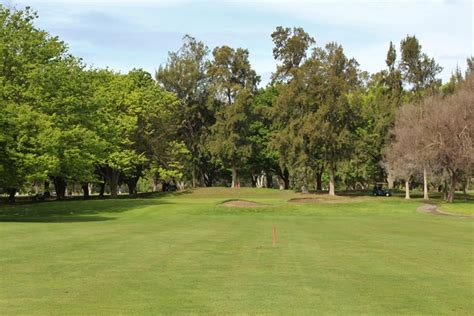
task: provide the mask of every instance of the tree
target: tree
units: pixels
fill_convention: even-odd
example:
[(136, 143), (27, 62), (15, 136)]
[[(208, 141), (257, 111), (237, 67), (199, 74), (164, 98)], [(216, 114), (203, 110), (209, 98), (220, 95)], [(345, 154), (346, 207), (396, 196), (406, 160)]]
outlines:
[(126, 75), (130, 81), (129, 91), (126, 101), (131, 115), (136, 117), (136, 125), (131, 137), (131, 147), (138, 155), (143, 155), (143, 159), (133, 162), (132, 168), (122, 174), (127, 185), (131, 196), (137, 194), (137, 184), (145, 169), (149, 168), (152, 161), (157, 161), (159, 165), (166, 163), (168, 154), (174, 147), (169, 144), (176, 143), (177, 134), (174, 114), (179, 103), (175, 95), (162, 89), (158, 86), (149, 73), (141, 69), (133, 69)]
[(271, 141), (273, 136), (277, 129), (272, 118), (272, 114), (274, 103), (279, 93), (278, 89), (274, 85), (270, 85), (265, 88), (258, 91), (255, 96), (252, 103), (249, 131), (249, 139), (252, 145), (251, 156), (248, 162), (253, 184), (258, 187), (272, 187), (272, 176), (277, 175), (283, 188), (288, 188), (289, 182), (288, 174), (279, 165), (279, 159), (277, 151), (271, 149)]
[(215, 121), (214, 114), (207, 106), (207, 101), (209, 93), (209, 81), (206, 71), (206, 66), (209, 50), (203, 43), (188, 35), (183, 38), (183, 46), (176, 52), (170, 52), (167, 64), (160, 67), (156, 73), (156, 79), (163, 88), (176, 94), (180, 102), (175, 111), (174, 111), (177, 127), (178, 138), (186, 144), (186, 146), (192, 157), (191, 167), (192, 187), (198, 186), (198, 172), (204, 180), (212, 178), (209, 173), (214, 167), (209, 164), (209, 154), (205, 145), (210, 132), (209, 128)]
[[(429, 58), (426, 54), (421, 51), (422, 47), (415, 36), (408, 36), (402, 40), (400, 45), (401, 53), (401, 57), (400, 68), (404, 78), (408, 84), (412, 85), (412, 98), (414, 101), (419, 103), (422, 99), (423, 95), (433, 95), (436, 89), (440, 84), (440, 80), (435, 77), (443, 70), (435, 61), (434, 58)], [(424, 199), (428, 199), (428, 186), (426, 165), (423, 167)], [(418, 112), (421, 120), (423, 117), (423, 113), (421, 105)]]
[(338, 163), (349, 157), (353, 149), (353, 136), (359, 120), (357, 110), (349, 100), (349, 94), (354, 92), (360, 87), (358, 65), (355, 59), (348, 59), (344, 54), (342, 46), (335, 43), (328, 43), (324, 49), (319, 48), (315, 50), (312, 57), (314, 61), (312, 65), (316, 68), (312, 71), (318, 79), (319, 84), (315, 85), (313, 92), (318, 101), (317, 109), (309, 117), (309, 125), (313, 132), (309, 134), (312, 139), (313, 148), (319, 148), (319, 157), (326, 166), (329, 173), (329, 195), (335, 195), (335, 175)]
[(130, 171), (134, 164), (145, 161), (144, 154), (135, 152), (132, 147), (133, 145), (132, 136), (137, 126), (137, 118), (133, 114), (134, 108), (129, 107), (126, 100), (129, 94), (131, 82), (127, 76), (119, 74), (107, 70), (97, 71), (97, 77), (95, 82), (96, 88), (94, 97), (94, 101), (99, 105), (98, 116), (100, 120), (96, 127), (98, 133), (101, 139), (105, 142), (104, 151), (98, 160), (99, 170), (110, 186), (111, 198), (117, 198), (119, 179), (121, 173)]
[(471, 56), (466, 59), (467, 67), (466, 71), (465, 76), (467, 79), (473, 72), (474, 74), (474, 56)]
[(300, 66), (305, 59), (307, 52), (311, 45), (315, 43), (315, 40), (309, 34), (305, 32), (303, 28), (283, 28), (282, 26), (278, 26), (271, 36), (275, 46), (273, 49), (273, 55), (276, 60), (280, 62), (275, 73), (273, 75), (274, 80), (284, 80), (292, 77), (292, 72)]
[(272, 145), (279, 153), (280, 164), (288, 167), (291, 171), (294, 181), (300, 185), (303, 192), (308, 192), (308, 178), (311, 170), (315, 170), (317, 187), (320, 190), (322, 173), (324, 169), (329, 170), (330, 186), (330, 194), (335, 195), (335, 173), (338, 162), (347, 158), (351, 150), (352, 136), (357, 120), (356, 112), (349, 101), (348, 95), (359, 88), (359, 73), (356, 60), (345, 57), (342, 47), (335, 43), (328, 43), (325, 48), (315, 48), (308, 59), (307, 52), (315, 40), (301, 29), (290, 30), (279, 27), (272, 35), (275, 44), (274, 53), (275, 58), (281, 62), (274, 77), (281, 84), (281, 90), (275, 104), (275, 120), (279, 126), (279, 130), (275, 135)]
[[(471, 75), (454, 94), (446, 97), (438, 96), (425, 97), (421, 103), (416, 105), (407, 105), (400, 109), (394, 129), (395, 140), (386, 155), (387, 164), (400, 178), (405, 180), (406, 184), (407, 198), (409, 198), (409, 183), (411, 178), (423, 168), (429, 167), (432, 172), (444, 181), (447, 192), (445, 199), (449, 202), (453, 202), (456, 186), (461, 179), (471, 178), (473, 171), (474, 157), (473, 138), (474, 134), (471, 127), (474, 123), (474, 79)], [(420, 106), (422, 107), (423, 117), (419, 117)]]
[(273, 56), (278, 63), (276, 71), (272, 76), (279, 93), (275, 99), (272, 111), (274, 130), (271, 135), (273, 139), (269, 144), (271, 150), (277, 153), (278, 159), (285, 190), (289, 188), (289, 176), (290, 170), (293, 178), (301, 185), (302, 191), (308, 191), (308, 177), (307, 170), (310, 166), (311, 160), (308, 156), (307, 139), (300, 135), (300, 128), (303, 123), (303, 118), (308, 109), (308, 101), (305, 92), (306, 87), (305, 72), (302, 68), (306, 61), (308, 51), (315, 41), (312, 37), (301, 28), (284, 28), (280, 26), (272, 34), (272, 39), (274, 43)]
[(67, 58), (67, 48), (65, 44), (46, 32), (37, 28), (32, 23), (39, 16), (27, 6), (24, 10), (13, 10), (0, 6), (0, 103), (2, 113), (0, 137), (1, 148), (0, 159), (3, 173), (0, 185), (8, 190), (12, 201), (16, 191), (27, 182), (45, 180), (55, 161), (50, 143), (58, 134), (50, 117), (38, 111), (38, 106), (43, 98), (38, 88), (43, 84), (37, 81), (38, 75), (51, 65), (61, 61)]
[(39, 96), (36, 108), (43, 113), (49, 116), (58, 132), (55, 137), (49, 139), (51, 154), (55, 159), (54, 164), (48, 173), (55, 187), (57, 199), (65, 199), (66, 182), (77, 182), (82, 184), (85, 199), (89, 195), (87, 183), (96, 181), (95, 167), (98, 157), (103, 150), (104, 143), (100, 139), (96, 132), (97, 114), (97, 104), (93, 102), (93, 76), (91, 72), (85, 70), (83, 63), (72, 56), (67, 57), (44, 66), (41, 70), (34, 73), (33, 77), (36, 83), (34, 92)]
[(357, 137), (355, 141), (354, 152), (350, 161), (346, 166), (345, 174), (353, 174), (354, 180), (361, 182), (370, 180), (378, 182), (386, 177), (389, 189), (393, 189), (394, 176), (389, 169), (384, 170), (383, 166), (379, 163), (383, 160), (383, 152), (390, 144), (392, 140), (392, 136), (391, 131), (394, 126), (396, 114), (398, 109), (401, 105), (403, 97), (403, 91), (401, 71), (397, 68), (397, 54), (395, 45), (391, 41), (386, 56), (386, 62), (387, 68), (370, 76), (366, 86), (351, 97), (351, 102), (359, 103), (359, 115), (362, 120), (355, 132)]
[(0, 187), (9, 194), (9, 202), (13, 202), (16, 192), (29, 182), (40, 181), (44, 181), (48, 176), (48, 172), (54, 163), (54, 158), (50, 154), (49, 141), (57, 135), (57, 130), (53, 128), (52, 124), (48, 116), (34, 110), (32, 107), (25, 104), (5, 103), (2, 102), (2, 114), (0, 120), (0, 127), (2, 131), (0, 134)]
[(432, 92), (441, 81), (435, 77), (443, 70), (435, 61), (434, 58), (429, 58), (427, 54), (421, 52), (422, 47), (419, 43), (418, 39), (414, 36), (408, 36), (400, 42), (401, 55), (400, 69), (404, 78), (408, 84), (412, 85), (412, 91), (415, 99), (420, 101), (424, 91), (429, 90)]
[(456, 185), (463, 179), (471, 178), (474, 171), (474, 132), (472, 128), (474, 125), (474, 76), (470, 75), (465, 82), (454, 95), (449, 96), (445, 99), (438, 98), (429, 98), (425, 100), (426, 106), (425, 115), (423, 120), (424, 134), (424, 139), (427, 159), (445, 182), (448, 189), (445, 199), (449, 202), (453, 202)]
[(405, 181), (405, 198), (410, 200), (410, 183), (413, 179), (413, 176), (417, 174), (424, 162), (419, 160), (420, 156), (419, 153), (424, 147), (422, 135), (423, 131), (420, 118), (418, 114), (419, 110), (419, 106), (412, 104), (408, 104), (400, 108), (397, 114), (395, 125), (392, 132), (395, 137), (390, 147), (386, 149), (384, 164), (388, 172), (392, 174), (396, 178)]
[(208, 73), (211, 81), (212, 103), (216, 109), (216, 121), (212, 128), (213, 135), (210, 144), (211, 153), (222, 162), (225, 167), (230, 167), (232, 172), (232, 187), (238, 184), (238, 168), (242, 166), (251, 153), (251, 145), (248, 138), (249, 124), (249, 118), (251, 114), (251, 103), (259, 78), (251, 67), (249, 60), (248, 61), (249, 54), (247, 50), (240, 48), (235, 50), (227, 46), (214, 48), (213, 53), (214, 58), (208, 66)]
[(151, 159), (156, 157), (163, 153), (172, 135), (175, 135), (174, 130), (170, 125), (170, 111), (176, 105), (177, 101), (174, 95), (159, 88), (154, 82), (150, 74), (139, 69), (130, 71), (127, 75), (118, 74), (107, 70), (98, 71), (95, 84), (96, 88), (94, 100), (99, 106), (98, 115), (99, 121), (96, 128), (98, 134), (105, 143), (105, 149), (98, 161), (99, 169), (102, 175), (109, 184), (112, 198), (116, 198), (118, 185), (122, 176), (129, 186), (129, 193), (136, 194), (136, 184), (143, 171), (147, 166)]
[(176, 184), (180, 189), (184, 189), (184, 182), (182, 181), (185, 176), (184, 172), (191, 159), (190, 154), (186, 147), (183, 143), (180, 143), (173, 141), (167, 144), (169, 145), (166, 154), (166, 158), (162, 159), (157, 171), (159, 176), (165, 183), (172, 182)]

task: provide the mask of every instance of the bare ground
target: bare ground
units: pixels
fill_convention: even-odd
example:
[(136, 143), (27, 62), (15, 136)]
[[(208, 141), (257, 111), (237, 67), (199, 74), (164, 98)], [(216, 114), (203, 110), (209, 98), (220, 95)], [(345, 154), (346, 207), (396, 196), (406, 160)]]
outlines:
[(315, 197), (312, 197), (308, 198), (293, 198), (287, 201), (290, 203), (326, 203), (330, 204), (335, 203), (339, 204), (346, 203), (351, 203), (352, 201), (348, 199), (342, 199), (344, 198), (339, 199), (335, 198), (325, 198)]
[(264, 204), (250, 201), (242, 200), (230, 200), (232, 201), (227, 201), (221, 204), (224, 206), (233, 207), (262, 207), (267, 206)]
[(474, 218), (474, 216), (470, 215), (465, 215), (448, 213), (440, 210), (440, 209), (437, 205), (433, 204), (424, 204), (416, 209), (418, 210), (416, 211), (423, 213), (440, 216), (448, 216), (460, 218)]

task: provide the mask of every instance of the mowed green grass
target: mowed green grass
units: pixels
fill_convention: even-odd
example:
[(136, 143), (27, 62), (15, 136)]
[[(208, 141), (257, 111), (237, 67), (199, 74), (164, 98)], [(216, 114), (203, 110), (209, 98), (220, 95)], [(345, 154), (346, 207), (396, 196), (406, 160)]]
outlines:
[[(145, 315), (168, 314), (268, 314), (294, 315), (315, 314), (370, 314), (375, 315), (426, 314), (474, 315), (474, 220), (417, 213), (420, 200), (406, 201), (397, 197), (340, 197), (333, 199), (318, 194), (319, 203), (294, 204), (286, 201), (299, 195), (294, 193), (263, 189), (237, 189), (199, 189), (191, 193), (160, 195), (151, 198), (56, 202), (0, 207), (0, 315)], [(225, 207), (219, 204), (227, 199), (241, 199), (263, 203), (266, 207), (252, 208)], [(272, 248), (273, 225), (277, 226), (277, 246)], [(473, 202), (466, 202), (467, 208), (474, 208)]]

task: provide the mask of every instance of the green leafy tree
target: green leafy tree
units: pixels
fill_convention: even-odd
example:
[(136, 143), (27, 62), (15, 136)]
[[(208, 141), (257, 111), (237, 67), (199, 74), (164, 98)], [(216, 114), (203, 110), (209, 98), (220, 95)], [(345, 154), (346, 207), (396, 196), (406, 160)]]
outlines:
[(174, 113), (175, 117), (178, 137), (186, 146), (192, 156), (191, 171), (192, 183), (193, 187), (198, 186), (198, 173), (206, 185), (212, 184), (208, 180), (212, 178), (212, 171), (217, 167), (212, 164), (209, 151), (206, 145), (210, 132), (209, 128), (214, 122), (214, 113), (208, 108), (207, 103), (209, 92), (209, 81), (206, 71), (206, 64), (209, 53), (209, 49), (203, 43), (188, 35), (183, 38), (184, 43), (181, 48), (176, 52), (170, 52), (167, 64), (160, 67), (156, 73), (156, 78), (162, 87), (168, 91), (174, 92), (180, 101)]
[(104, 148), (104, 143), (97, 134), (96, 127), (98, 122), (97, 115), (97, 104), (93, 102), (93, 76), (91, 72), (85, 70), (85, 66), (78, 60), (72, 57), (68, 57), (46, 65), (33, 76), (37, 83), (35, 93), (42, 96), (39, 100), (37, 107), (38, 110), (50, 116), (55, 128), (59, 131), (56, 138), (50, 138), (51, 153), (55, 158), (55, 163), (48, 174), (53, 181), (58, 200), (65, 197), (66, 184), (70, 182), (81, 183), (86, 199), (89, 195), (87, 183), (97, 181), (94, 170), (98, 157)]
[(117, 197), (117, 190), (121, 176), (129, 186), (129, 193), (136, 194), (136, 185), (145, 168), (149, 165), (150, 160), (155, 158), (165, 151), (166, 145), (170, 137), (175, 134), (173, 128), (170, 124), (170, 112), (177, 101), (174, 95), (159, 88), (154, 82), (150, 74), (141, 70), (133, 70), (126, 75), (119, 74), (106, 70), (97, 72), (95, 100), (99, 106), (99, 121), (97, 125), (98, 134), (105, 143), (105, 149), (98, 161), (100, 172), (109, 184), (112, 199)]
[(178, 185), (181, 189), (185, 187), (184, 186), (185, 171), (188, 167), (191, 162), (191, 157), (190, 153), (186, 147), (183, 143), (174, 141), (170, 141), (165, 159), (162, 159), (162, 162), (158, 168), (157, 172), (159, 176), (165, 183), (172, 182)]
[(27, 6), (24, 10), (12, 10), (0, 5), (0, 104), (2, 115), (0, 137), (0, 160), (2, 164), (0, 168), (1, 176), (0, 185), (9, 191), (11, 201), (16, 191), (27, 182), (45, 180), (55, 164), (55, 158), (51, 144), (58, 134), (51, 118), (38, 110), (40, 104), (44, 97), (38, 88), (42, 83), (37, 81), (39, 73), (43, 71), (51, 65), (61, 61), (67, 57), (67, 49), (65, 44), (46, 32), (35, 27), (33, 22), (39, 16)]
[(138, 123), (137, 117), (133, 115), (136, 108), (130, 105), (127, 101), (130, 92), (131, 82), (127, 76), (119, 74), (106, 70), (102, 70), (97, 73), (94, 101), (99, 105), (98, 116), (100, 120), (96, 128), (100, 137), (105, 143), (104, 150), (98, 160), (99, 169), (102, 175), (107, 181), (109, 185), (112, 198), (116, 198), (118, 193), (119, 178), (122, 172), (126, 173), (131, 171), (135, 165), (145, 161), (145, 157), (143, 153), (137, 153), (133, 148), (133, 142), (132, 138), (137, 127)]
[(249, 131), (249, 139), (252, 145), (251, 156), (248, 161), (248, 166), (252, 179), (252, 185), (259, 186), (272, 187), (272, 176), (275, 175), (280, 179), (280, 183), (288, 187), (289, 176), (281, 169), (278, 158), (278, 152), (272, 149), (270, 145), (274, 134), (277, 130), (272, 119), (273, 115), (272, 113), (274, 104), (279, 92), (275, 85), (270, 85), (265, 88), (258, 91), (255, 96), (252, 103)]

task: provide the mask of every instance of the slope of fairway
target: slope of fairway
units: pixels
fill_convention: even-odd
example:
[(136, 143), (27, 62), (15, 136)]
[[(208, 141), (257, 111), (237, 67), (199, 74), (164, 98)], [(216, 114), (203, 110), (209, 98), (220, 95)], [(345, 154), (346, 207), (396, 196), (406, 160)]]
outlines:
[[(295, 193), (264, 189), (245, 189), (235, 190), (219, 188), (136, 199), (54, 202), (0, 207), (0, 315), (105, 315), (190, 313), (195, 314), (280, 314), (284, 315), (319, 314), (441, 314), (474, 315), (474, 220), (421, 214), (415, 210), (422, 204), (418, 200), (406, 201), (399, 198), (347, 197), (332, 198), (330, 203), (287, 203), (290, 199), (303, 197)], [(227, 207), (220, 204), (229, 200), (255, 201), (266, 206), (253, 208)], [(277, 246), (272, 248), (272, 237), (274, 224), (277, 228)], [(330, 199), (319, 194), (318, 199)]]

